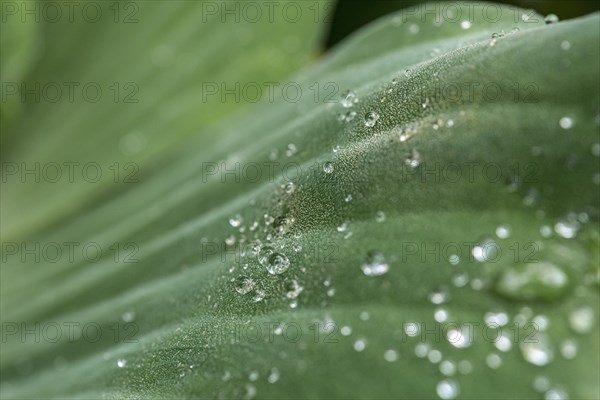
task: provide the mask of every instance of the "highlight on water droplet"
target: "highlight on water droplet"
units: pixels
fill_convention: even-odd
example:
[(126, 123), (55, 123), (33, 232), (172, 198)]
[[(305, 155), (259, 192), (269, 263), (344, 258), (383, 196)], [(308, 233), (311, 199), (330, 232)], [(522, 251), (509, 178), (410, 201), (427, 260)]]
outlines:
[(121, 358), (119, 358), (116, 363), (118, 368), (124, 368), (126, 366), (127, 362), (125, 359)]

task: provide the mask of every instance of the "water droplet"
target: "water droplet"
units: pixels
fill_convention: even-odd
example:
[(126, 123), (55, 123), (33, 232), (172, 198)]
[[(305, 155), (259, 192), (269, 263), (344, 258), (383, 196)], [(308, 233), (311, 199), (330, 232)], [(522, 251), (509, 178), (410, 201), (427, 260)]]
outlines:
[(429, 351), (427, 355), (428, 360), (432, 363), (435, 364), (439, 363), (442, 359), (442, 353), (438, 350), (433, 349)]
[(351, 107), (358, 102), (358, 98), (355, 92), (350, 90), (346, 90), (348, 91), (344, 91), (341, 95), (341, 100), (340, 102), (344, 108), (349, 108)]
[(255, 397), (257, 392), (257, 391), (254, 385), (247, 383), (245, 386), (246, 392), (244, 398), (247, 399), (251, 399)]
[(117, 360), (117, 367), (120, 368), (124, 368), (126, 366), (127, 362), (125, 359), (121, 358)]
[(360, 314), (360, 319), (363, 321), (368, 321), (370, 318), (370, 316), (368, 312), (364, 311), (363, 310)]
[(291, 307), (289, 308), (296, 309), (298, 305), (298, 301), (295, 299), (293, 299), (290, 303), (289, 305)]
[(351, 202), (352, 200), (353, 199), (351, 194), (349, 194), (345, 197), (344, 201), (345, 199), (345, 202)]
[(294, 183), (293, 182), (289, 182), (285, 185), (284, 190), (287, 194), (292, 194), (296, 189), (296, 187)]
[(328, 297), (334, 297), (335, 295), (335, 288), (331, 288), (326, 292)]
[(559, 123), (560, 127), (566, 130), (570, 129), (573, 127), (574, 123), (573, 119), (569, 117), (564, 117), (560, 119)]
[(273, 275), (281, 274), (287, 271), (290, 265), (290, 260), (283, 254), (274, 252), (269, 256), (267, 258), (266, 267), (268, 272)]
[(503, 334), (498, 337), (494, 344), (496, 348), (500, 351), (504, 352), (508, 352), (511, 348), (512, 347), (512, 343), (509, 337), (508, 337)]
[(236, 215), (230, 218), (229, 221), (230, 225), (235, 228), (239, 227), (243, 221), (241, 216), (238, 214), (236, 214)]
[(259, 289), (255, 291), (255, 294), (253, 300), (256, 302), (261, 302), (265, 297), (265, 292), (262, 290)]
[(471, 346), (472, 342), (469, 329), (463, 329), (460, 327), (457, 328), (451, 328), (447, 330), (446, 334), (446, 338), (450, 344), (456, 348), (466, 348)]
[(302, 246), (299, 244), (294, 244), (292, 248), (293, 248), (294, 252), (298, 252), (297, 253), (301, 251), (302, 250)]
[(286, 287), (287, 291), (286, 296), (288, 298), (293, 299), (297, 298), (304, 288), (294, 279), (293, 279), (286, 283)]
[(577, 343), (571, 339), (567, 339), (561, 343), (560, 348), (561, 355), (566, 359), (573, 359), (576, 357), (577, 353)]
[(498, 33), (494, 32), (493, 34), (492, 32), (491, 38), (493, 39), (497, 39), (501, 36)]
[(132, 310), (128, 310), (122, 314), (121, 318), (124, 322), (129, 323), (133, 322), (135, 319), (135, 312)]
[(454, 286), (459, 287), (463, 287), (468, 283), (469, 277), (467, 273), (461, 273), (456, 275), (455, 275), (452, 280)]
[(360, 352), (364, 350), (366, 346), (366, 344), (364, 340), (360, 339), (356, 341), (355, 341), (353, 346), (355, 351)]
[(396, 78), (393, 78), (391, 82), (393, 84), (391, 85), (396, 85), (398, 81), (397, 80)]
[(448, 313), (446, 310), (442, 309), (437, 309), (434, 314), (434, 318), (438, 323), (442, 323), (448, 320)]
[(497, 369), (501, 366), (502, 362), (501, 358), (498, 354), (494, 353), (490, 353), (486, 358), (486, 363), (490, 369)]
[(386, 217), (384, 212), (382, 211), (378, 211), (375, 218), (376, 220), (376, 222), (384, 222)]
[(454, 399), (458, 396), (460, 390), (459, 386), (457, 382), (451, 379), (446, 379), (441, 381), (437, 384), (436, 389), (437, 394), (440, 398), (445, 400)]
[(461, 360), (458, 364), (458, 369), (461, 374), (466, 375), (472, 372), (472, 364), (467, 360)]
[(460, 25), (462, 29), (467, 30), (471, 28), (472, 27), (472, 23), (470, 21), (466, 20), (463, 20)]
[(342, 122), (351, 122), (356, 117), (357, 113), (354, 111), (349, 111), (345, 113), (340, 113), (338, 116), (338, 120)]
[(516, 27), (513, 27), (511, 31), (511, 33), (514, 33), (512, 34), (520, 32), (520, 28)]
[(369, 111), (371, 112), (366, 113), (364, 117), (364, 125), (367, 127), (373, 127), (377, 122), (379, 118), (380, 117), (378, 113), (374, 111)]
[(484, 320), (485, 324), (489, 327), (500, 327), (504, 326), (509, 322), (509, 318), (507, 314), (503, 312), (489, 312), (484, 315)]
[(570, 42), (566, 40), (561, 42), (561, 49), (566, 51), (570, 50), (571, 46)]
[(289, 143), (286, 150), (286, 154), (289, 158), (290, 157), (297, 153), (297, 147), (293, 143)]
[(235, 289), (238, 293), (243, 295), (248, 293), (254, 289), (255, 285), (255, 284), (254, 280), (248, 277), (244, 276), (239, 276), (235, 281)]
[(550, 347), (549, 340), (546, 335), (537, 333), (534, 339), (526, 341), (520, 342), (520, 348), (523, 358), (530, 363), (539, 366), (543, 366), (549, 364), (553, 358), (553, 352)]
[(351, 327), (347, 326), (343, 326), (340, 330), (340, 331), (343, 336), (349, 336), (352, 332), (352, 331)]
[(368, 252), (365, 262), (361, 266), (363, 273), (367, 276), (380, 276), (388, 272), (389, 266), (382, 253), (376, 251)]
[(546, 331), (549, 325), (549, 321), (547, 317), (543, 315), (538, 315), (533, 318), (532, 323), (536, 326), (537, 330), (542, 331)]
[(231, 235), (225, 239), (225, 244), (228, 246), (232, 246), (236, 243), (236, 239), (235, 236)]
[(447, 292), (442, 290), (438, 290), (430, 293), (428, 297), (430, 302), (434, 304), (439, 304), (437, 305), (444, 303), (448, 300), (449, 296)]
[(276, 368), (272, 368), (270, 374), (267, 379), (268, 382), (272, 384), (276, 383), (279, 380), (280, 374), (279, 370)]
[(498, 293), (515, 300), (553, 300), (563, 295), (566, 291), (569, 285), (569, 277), (561, 268), (549, 262), (541, 261), (537, 263), (532, 263), (513, 265), (507, 267), (501, 272), (500, 276), (496, 281), (494, 288)]
[(547, 391), (550, 387), (550, 382), (548, 378), (544, 376), (536, 376), (533, 381), (533, 387), (536, 392), (542, 393)]
[(430, 348), (430, 346), (426, 343), (418, 343), (415, 347), (415, 355), (420, 358), (425, 358), (429, 352)]
[(551, 24), (559, 22), (559, 17), (554, 14), (548, 14), (544, 19), (545, 23), (547, 24)]
[(249, 380), (253, 382), (258, 380), (259, 374), (257, 371), (251, 371), (248, 377)]
[(446, 376), (453, 376), (456, 372), (456, 366), (454, 362), (447, 360), (443, 360), (439, 365), (439, 369), (442, 374)]
[(392, 349), (388, 349), (390, 350), (385, 351), (384, 355), (384, 359), (389, 362), (393, 362), (397, 361), (398, 357), (398, 353), (394, 350)]
[(496, 235), (501, 239), (505, 239), (509, 237), (510, 235), (510, 228), (504, 225), (497, 227), (496, 231)]
[(593, 329), (595, 317), (594, 316), (594, 311), (591, 307), (587, 306), (579, 306), (570, 312), (568, 317), (569, 325), (573, 331), (580, 334), (584, 334), (589, 333)]
[(600, 143), (598, 142), (597, 142), (593, 144), (591, 148), (591, 152), (594, 156), (599, 157), (600, 157)]
[(420, 326), (418, 323), (414, 322), (408, 322), (403, 324), (404, 327), (404, 331), (407, 336), (414, 337), (418, 335), (420, 331)]
[(414, 23), (409, 26), (409, 32), (412, 34), (417, 34), (420, 30), (420, 26)]
[(405, 160), (405, 165), (406, 165), (412, 168), (416, 168), (422, 163), (422, 159), (420, 154), (416, 149), (412, 149), (409, 154)]
[(570, 239), (575, 237), (581, 225), (576, 221), (569, 221), (563, 220), (555, 224), (554, 229), (557, 234), (566, 239)]
[(343, 223), (336, 228), (338, 232), (342, 233), (346, 231), (347, 229), (347, 223), (345, 222)]
[(543, 238), (549, 238), (552, 234), (553, 231), (551, 227), (546, 225), (545, 225), (540, 228), (540, 233)]
[(333, 163), (329, 162), (325, 162), (323, 166), (323, 171), (328, 174), (333, 173), (334, 169), (334, 167)]
[(555, 388), (548, 390), (544, 395), (544, 400), (568, 400), (569, 398), (568, 394), (563, 390)]

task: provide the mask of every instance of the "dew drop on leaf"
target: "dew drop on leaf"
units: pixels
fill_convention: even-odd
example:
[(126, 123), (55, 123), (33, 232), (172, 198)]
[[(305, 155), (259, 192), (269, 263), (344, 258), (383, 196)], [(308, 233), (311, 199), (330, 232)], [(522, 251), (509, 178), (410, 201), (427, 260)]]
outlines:
[(441, 381), (437, 384), (436, 389), (437, 394), (440, 398), (445, 400), (454, 399), (457, 397), (460, 391), (459, 386), (457, 382), (451, 379), (446, 379)]
[(235, 289), (238, 293), (243, 295), (248, 293), (254, 289), (255, 285), (255, 284), (254, 280), (248, 277), (244, 276), (241, 276), (235, 279)]
[(341, 95), (341, 102), (340, 100), (341, 105), (345, 108), (349, 108), (351, 107), (358, 102), (358, 97), (354, 91), (348, 90), (344, 91)]
[(372, 127), (376, 124), (380, 117), (378, 113), (374, 111), (370, 111), (365, 114), (364, 119), (364, 125), (367, 127)]
[(329, 174), (333, 173), (334, 169), (334, 167), (333, 163), (329, 162), (326, 162), (323, 166), (323, 171), (328, 174)]
[(385, 258), (382, 253), (376, 251), (372, 251), (368, 253), (364, 263), (360, 266), (365, 276), (379, 276), (384, 274), (388, 272), (389, 266)]

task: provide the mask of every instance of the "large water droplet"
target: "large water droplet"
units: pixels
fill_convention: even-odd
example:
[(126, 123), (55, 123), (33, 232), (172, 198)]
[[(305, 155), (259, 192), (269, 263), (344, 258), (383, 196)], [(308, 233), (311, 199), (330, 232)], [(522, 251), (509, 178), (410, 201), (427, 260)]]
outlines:
[(124, 368), (126, 366), (127, 362), (125, 359), (121, 358), (117, 360), (117, 367), (120, 368)]
[(559, 18), (557, 15), (553, 14), (548, 14), (544, 19), (544, 20), (546, 24), (551, 24), (559, 22)]
[(364, 263), (360, 266), (363, 272), (366, 276), (379, 276), (384, 274), (388, 272), (389, 266), (385, 258), (381, 252), (373, 251), (368, 253)]

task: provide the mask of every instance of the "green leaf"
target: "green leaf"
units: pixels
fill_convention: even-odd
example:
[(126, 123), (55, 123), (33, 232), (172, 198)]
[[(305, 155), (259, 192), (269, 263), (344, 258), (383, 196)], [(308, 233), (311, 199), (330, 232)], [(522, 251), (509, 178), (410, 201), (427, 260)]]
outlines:
[[(258, 106), (182, 142), (182, 148), (150, 176), (75, 218), (31, 239), (39, 243), (95, 242), (103, 249), (121, 245), (118, 261), (109, 249), (99, 262), (90, 262), (77, 253), (75, 262), (21, 264), (19, 252), (2, 266), (2, 321), (29, 324), (98, 323), (103, 333), (99, 339), (21, 340), (22, 327), (8, 337), (2, 348), (3, 398), (57, 397), (318, 398), (431, 398), (458, 395), (465, 398), (534, 398), (567, 394), (571, 398), (598, 398), (599, 179), (598, 164), (599, 89), (598, 14), (545, 26), (541, 16), (498, 6), (504, 17), (493, 24), (476, 15), (469, 30), (457, 23), (422, 21), (420, 15), (396, 14), (364, 28), (315, 65), (288, 80), (300, 84), (304, 94), (296, 104), (284, 98)], [(338, 91), (354, 90), (359, 101), (348, 108), (328, 100), (327, 82)], [(123, 244), (137, 244), (136, 263), (124, 263)], [(349, 110), (357, 113), (351, 121), (339, 121)], [(216, 138), (208, 147), (204, 135)]]
[[(268, 8), (261, 7), (264, 17), (254, 18), (255, 7), (247, 7), (242, 3), (173, 1), (167, 7), (151, 1), (94, 3), (90, 6), (57, 3), (53, 5), (36, 2), (10, 4), (11, 13), (4, 16), (9, 23), (2, 25), (3, 84), (21, 88), (23, 83), (26, 92), (7, 95), (7, 106), (27, 105), (27, 117), (14, 121), (2, 118), (2, 157), (5, 162), (14, 163), (20, 170), (40, 162), (40, 174), (54, 177), (56, 168), (42, 169), (49, 163), (58, 163), (68, 181), (49, 182), (42, 178), (36, 182), (11, 176), (2, 194), (3, 210), (2, 235), (18, 238), (53, 225), (70, 214), (97, 205), (97, 199), (111, 192), (123, 190), (122, 181), (128, 177), (140, 178), (159, 166), (157, 162), (177, 144), (193, 135), (202, 139), (205, 147), (215, 139), (207, 133), (201, 136), (196, 133), (244, 106), (255, 102), (253, 89), (257, 87), (266, 92), (267, 83), (279, 80), (308, 62), (315, 51), (331, 2), (321, 2), (318, 15), (308, 3), (277, 2), (278, 11), (267, 14)], [(29, 69), (21, 68), (21, 61), (33, 64)], [(16, 215), (21, 206), (29, 212), (24, 215)], [(43, 205), (38, 202), (38, 195), (47, 198)], [(57, 4), (62, 16), (55, 17)], [(296, 9), (301, 17), (293, 17)], [(238, 92), (237, 97), (225, 93)], [(29, 60), (37, 56), (36, 64)]]

